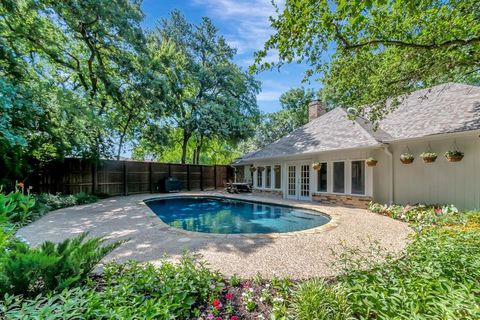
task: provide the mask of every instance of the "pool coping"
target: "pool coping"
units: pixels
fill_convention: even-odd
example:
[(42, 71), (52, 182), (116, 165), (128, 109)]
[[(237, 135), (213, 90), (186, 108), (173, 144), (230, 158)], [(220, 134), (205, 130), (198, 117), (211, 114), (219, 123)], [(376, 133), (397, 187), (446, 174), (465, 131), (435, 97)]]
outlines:
[[(335, 212), (334, 207), (323, 206), (310, 202), (304, 202), (275, 198), (271, 198), (248, 195), (235, 195), (216, 192), (189, 192), (187, 193), (161, 194), (143, 198), (140, 203), (146, 216), (151, 220), (152, 225), (162, 231), (168, 231), (193, 237), (216, 238), (239, 239), (245, 238), (249, 239), (262, 238), (279, 238), (294, 237), (309, 234), (313, 234), (326, 232), (338, 227), (340, 220), (340, 216)], [(169, 198), (196, 197), (220, 197), (234, 200), (249, 201), (290, 207), (309, 210), (314, 214), (328, 216), (331, 220), (323, 225), (308, 229), (296, 231), (280, 233), (247, 233), (229, 234), (209, 233), (190, 231), (173, 227), (167, 224), (150, 209), (146, 202), (160, 199)]]

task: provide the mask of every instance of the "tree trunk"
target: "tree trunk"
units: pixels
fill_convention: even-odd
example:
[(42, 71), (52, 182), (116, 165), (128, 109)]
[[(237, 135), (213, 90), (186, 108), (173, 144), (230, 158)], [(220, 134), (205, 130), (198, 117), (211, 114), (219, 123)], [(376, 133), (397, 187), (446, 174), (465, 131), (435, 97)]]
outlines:
[(203, 136), (201, 136), (199, 142), (197, 143), (195, 155), (195, 162), (196, 164), (200, 164), (200, 157), (201, 149), (203, 145)]
[(184, 164), (186, 163), (187, 152), (187, 148), (188, 142), (191, 136), (191, 134), (187, 131), (184, 129), (183, 135), (182, 148), (182, 152), (181, 163)]

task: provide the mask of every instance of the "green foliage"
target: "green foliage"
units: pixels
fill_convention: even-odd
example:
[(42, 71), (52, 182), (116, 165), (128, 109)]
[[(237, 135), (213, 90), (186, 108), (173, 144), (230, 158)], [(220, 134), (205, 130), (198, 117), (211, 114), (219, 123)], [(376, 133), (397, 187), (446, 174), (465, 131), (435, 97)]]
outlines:
[[(277, 16), (270, 21), (275, 32), (266, 43), (264, 49), (256, 54), (256, 65), (252, 67), (253, 71), (272, 68), (287, 63), (301, 61), (307, 62), (310, 67), (305, 77), (320, 76), (323, 84), (322, 93), (324, 100), (340, 106), (348, 106), (357, 109), (357, 114), (365, 114), (375, 123), (401, 101), (401, 95), (418, 89), (449, 81), (479, 83), (478, 64), (480, 60), (480, 24), (478, 17), (480, 6), (477, 0), (454, 0), (442, 1), (430, 0), (352, 1), (346, 0), (324, 1), (302, 0), (287, 0), (283, 10), (277, 9)], [(264, 60), (271, 51), (278, 52), (279, 63), (269, 63)]]
[(262, 120), (260, 125), (256, 128), (254, 137), (239, 145), (239, 149), (243, 154), (249, 152), (262, 148), (288, 134), (298, 128), (304, 125), (308, 122), (308, 104), (317, 97), (314, 90), (302, 88), (293, 88), (284, 93), (280, 97), (281, 110), (277, 112), (262, 115)]
[[(166, 78), (166, 89), (168, 93), (157, 109), (153, 110), (153, 115), (142, 133), (141, 150), (137, 155), (150, 153), (155, 157), (159, 157), (159, 152), (165, 154), (165, 149), (157, 146), (167, 138), (172, 144), (167, 147), (174, 145), (180, 156), (179, 160), (184, 164), (187, 160), (187, 152), (190, 147), (193, 163), (199, 163), (201, 153), (205, 151), (208, 141), (235, 142), (252, 135), (259, 113), (255, 95), (259, 92), (259, 83), (233, 63), (235, 52), (220, 35), (210, 19), (204, 17), (199, 25), (193, 25), (178, 11), (173, 11), (169, 19), (163, 19), (156, 31), (147, 41), (154, 60), (161, 62), (154, 71)], [(188, 146), (193, 141), (193, 146)]]
[(462, 216), (454, 205), (428, 205), (422, 204), (402, 206), (403, 205), (382, 205), (370, 201), (368, 209), (373, 212), (388, 216), (394, 219), (400, 220), (420, 226), (426, 226), (434, 224), (440, 224), (446, 221), (461, 221), (456, 219), (461, 219)]
[(0, 187), (0, 217), (3, 216), (7, 218), (9, 222), (20, 225), (24, 225), (32, 220), (32, 215), (31, 210), (35, 204), (35, 198), (28, 193), (25, 195), (23, 189), (18, 188), (14, 191), (7, 194), (2, 193)]
[(33, 214), (36, 218), (45, 214), (50, 211), (73, 206), (77, 205), (93, 203), (98, 201), (98, 197), (94, 195), (88, 194), (84, 192), (82, 192), (72, 195), (64, 195), (59, 193), (55, 194), (43, 193), (35, 196), (36, 202), (33, 208)]
[(219, 275), (210, 271), (202, 264), (196, 262), (189, 257), (184, 256), (178, 265), (165, 261), (157, 268), (150, 264), (144, 265), (134, 262), (129, 262), (123, 265), (110, 264), (105, 267), (101, 286), (97, 288), (95, 282), (89, 282), (88, 287), (65, 290), (59, 294), (39, 296), (31, 300), (23, 300), (19, 297), (9, 297), (5, 300), (2, 310), (8, 319), (24, 319), (40, 315), (47, 319), (72, 319), (76, 318), (93, 319), (186, 319), (199, 317), (199, 307), (210, 303), (224, 288)]
[(43, 292), (64, 289), (85, 280), (88, 274), (105, 255), (120, 245), (119, 242), (103, 246), (104, 240), (100, 238), (85, 239), (88, 234), (85, 233), (75, 238), (66, 240), (58, 244), (47, 242), (43, 243), (39, 248), (31, 248), (25, 243), (18, 241), (13, 241), (5, 255), (0, 260), (0, 294), (19, 294), (32, 297)]
[[(354, 316), (361, 319), (382, 318), (449, 319), (478, 319), (480, 315), (478, 307), (480, 300), (479, 280), (480, 276), (480, 223), (480, 212), (464, 213), (461, 218), (443, 222), (441, 226), (428, 227), (417, 233), (402, 257), (387, 256), (385, 262), (378, 262), (366, 270), (358, 269), (345, 269), (339, 281), (348, 293), (348, 299), (353, 311)], [(360, 258), (356, 262), (349, 256), (347, 266), (358, 265), (364, 266), (366, 262)], [(382, 250), (372, 248), (372, 255), (381, 255)]]
[(292, 306), (292, 312), (295, 319), (304, 320), (334, 320), (353, 319), (350, 306), (348, 302), (346, 294), (339, 288), (337, 287), (330, 286), (323, 281), (318, 279), (311, 280), (308, 280), (298, 285), (293, 295)]

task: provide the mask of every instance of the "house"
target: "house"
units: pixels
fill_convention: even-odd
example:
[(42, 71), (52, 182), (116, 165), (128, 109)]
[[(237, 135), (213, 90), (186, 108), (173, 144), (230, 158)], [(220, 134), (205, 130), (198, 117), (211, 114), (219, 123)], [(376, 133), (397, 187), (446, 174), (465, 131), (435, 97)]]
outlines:
[[(348, 119), (346, 110), (339, 107), (327, 112), (321, 102), (315, 101), (309, 104), (309, 123), (262, 149), (245, 155), (233, 161), (237, 180), (253, 181), (254, 192), (290, 199), (316, 201), (364, 207), (370, 202), (407, 204), (420, 203), (451, 203), (462, 209), (480, 208), (480, 87), (455, 83), (449, 83), (414, 92), (405, 97), (397, 108), (380, 121), (376, 130), (366, 121), (359, 116), (355, 121)], [(461, 161), (451, 162), (443, 155), (450, 150), (459, 150), (465, 154)], [(425, 163), (420, 156), (424, 152), (434, 152), (439, 155), (435, 162)], [(403, 153), (413, 153), (414, 161), (409, 164), (402, 163), (400, 159)], [(366, 165), (370, 157), (378, 161), (375, 166)], [(312, 168), (313, 163), (321, 163), (319, 170)]]

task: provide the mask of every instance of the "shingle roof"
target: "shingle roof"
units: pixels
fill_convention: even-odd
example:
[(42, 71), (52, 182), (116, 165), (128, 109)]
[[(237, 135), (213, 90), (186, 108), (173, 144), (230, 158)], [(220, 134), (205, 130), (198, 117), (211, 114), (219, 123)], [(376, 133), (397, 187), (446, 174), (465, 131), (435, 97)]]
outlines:
[(357, 122), (352, 121), (347, 118), (347, 113), (341, 108), (336, 108), (331, 111), (299, 128), (287, 135), (260, 150), (241, 157), (237, 161), (244, 162), (251, 159), (276, 157), (297, 154), (303, 154), (321, 151), (325, 151), (373, 146), (379, 145), (379, 142), (366, 130)]
[(380, 122), (380, 129), (388, 133), (392, 138), (384, 140), (389, 141), (401, 139), (422, 137), (430, 135), (466, 131), (480, 129), (480, 87), (455, 83), (449, 83), (417, 91), (412, 93), (399, 105), (397, 109)]
[(480, 129), (480, 87), (454, 83), (449, 83), (417, 91), (405, 97), (397, 108), (379, 123), (378, 129), (374, 130), (368, 122), (359, 117), (354, 121), (349, 120), (343, 108), (336, 108), (260, 150), (245, 155), (238, 159), (235, 163), (246, 163), (255, 159), (280, 157), (292, 155), (347, 149), (378, 146), (382, 143), (396, 140), (422, 137), (430, 135)]

